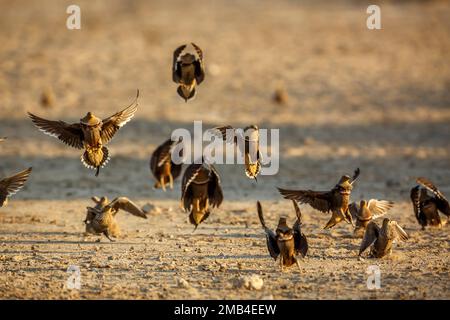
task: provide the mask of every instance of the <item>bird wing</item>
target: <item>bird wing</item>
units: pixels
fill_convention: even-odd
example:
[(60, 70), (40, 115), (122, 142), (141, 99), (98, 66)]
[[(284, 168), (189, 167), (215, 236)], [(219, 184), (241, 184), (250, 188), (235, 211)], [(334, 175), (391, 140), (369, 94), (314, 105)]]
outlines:
[(370, 199), (367, 205), (367, 206), (369, 210), (372, 214), (372, 219), (376, 219), (380, 217), (385, 215), (393, 206), (394, 202), (390, 201), (373, 199)]
[(419, 177), (416, 181), (434, 194), (436, 198), (436, 205), (438, 209), (438, 210), (445, 214), (446, 216), (450, 216), (450, 206), (449, 202), (442, 193), (431, 181), (426, 178), (422, 177)]
[(211, 129), (208, 129), (208, 133), (209, 132), (214, 135), (223, 140), (227, 143), (236, 143), (236, 137), (235, 130), (232, 126), (228, 125), (225, 126), (215, 127)]
[(405, 241), (409, 239), (409, 237), (408, 235), (400, 225), (395, 221), (392, 222), (395, 231), (396, 237), (396, 239), (401, 239), (399, 240)]
[(354, 172), (354, 174), (352, 178), (351, 184), (352, 184), (356, 181), (360, 174), (360, 170), (358, 167)]
[(185, 171), (184, 174), (182, 181), (182, 197), (183, 199), (185, 193), (187, 190), (189, 186), (195, 179), (199, 173), (203, 166), (203, 164), (195, 164), (195, 163), (188, 166)]
[(299, 207), (296, 201), (292, 200), (296, 214), (297, 219), (293, 226), (294, 234), (294, 242), (297, 255), (299, 253), (304, 257), (306, 256), (308, 249), (308, 244), (306, 236), (301, 232), (302, 218), (301, 212)]
[(137, 110), (138, 104), (137, 100), (139, 96), (139, 90), (137, 90), (137, 94), (135, 100), (126, 108), (103, 120), (102, 128), (101, 132), (101, 136), (103, 144), (108, 143), (113, 137), (118, 130), (128, 122), (131, 120)]
[(348, 207), (348, 208), (353, 220), (357, 220), (359, 212), (359, 207), (357, 203), (356, 202), (352, 202)]
[(0, 142), (2, 142), (6, 140), (8, 138), (6, 137), (2, 137), (1, 139), (0, 137)]
[(197, 83), (198, 84), (200, 84), (204, 79), (205, 75), (205, 71), (203, 59), (203, 53), (201, 49), (195, 43), (191, 43), (195, 50), (197, 54), (199, 59), (198, 60), (194, 62), (195, 68), (195, 75)]
[(221, 204), (223, 200), (223, 193), (222, 191), (220, 177), (217, 171), (213, 165), (210, 165), (210, 167), (212, 175), (211, 179), (208, 184), (208, 193), (209, 201), (212, 207), (219, 207)]
[(14, 194), (20, 190), (24, 185), (28, 178), (33, 168), (29, 168), (16, 174), (12, 176), (0, 180), (0, 207), (5, 203), (6, 198)]
[(331, 194), (329, 191), (323, 192), (319, 191), (303, 190), (290, 190), (286, 189), (278, 188), (279, 192), (284, 198), (297, 201), (301, 203), (305, 203), (322, 212), (326, 213), (330, 211), (331, 207)]
[(369, 247), (375, 242), (379, 235), (380, 231), (380, 229), (378, 225), (373, 221), (371, 221), (368, 225), (365, 231), (363, 239), (360, 246), (359, 255), (360, 255)]
[(172, 71), (173, 81), (175, 82), (179, 82), (181, 78), (181, 71), (177, 69), (177, 65), (178, 59), (183, 51), (186, 47), (186, 45), (182, 45), (176, 49), (175, 50), (173, 54), (173, 60)]
[(420, 186), (415, 186), (417, 187), (413, 187), (410, 192), (410, 197), (412, 202), (415, 215), (419, 223), (421, 223), (420, 215), (421, 211), (420, 206)]
[(277, 242), (276, 236), (275, 233), (266, 226), (263, 214), (261, 203), (257, 200), (257, 210), (260, 222), (265, 232), (266, 238), (266, 242), (269, 253), (271, 257), (272, 257), (275, 261), (280, 253), (280, 251)]
[(117, 211), (121, 209), (130, 213), (133, 215), (147, 219), (147, 217), (142, 209), (126, 197), (118, 197), (113, 200), (108, 206), (113, 208), (113, 209)]
[(171, 155), (172, 147), (178, 143), (178, 141), (174, 141), (170, 139), (167, 139), (163, 144), (159, 145), (153, 153), (151, 157), (150, 163), (150, 167), (154, 175), (156, 172), (157, 168), (162, 166), (167, 160), (171, 158)]
[(80, 124), (69, 124), (63, 121), (54, 121), (41, 118), (29, 112), (28, 114), (32, 121), (39, 130), (51, 136), (58, 138), (66, 144), (72, 147), (79, 149), (83, 149), (83, 135)]
[(431, 192), (439, 199), (446, 199), (442, 193), (439, 190), (431, 181), (426, 178), (422, 177), (420, 177), (415, 181), (427, 189)]

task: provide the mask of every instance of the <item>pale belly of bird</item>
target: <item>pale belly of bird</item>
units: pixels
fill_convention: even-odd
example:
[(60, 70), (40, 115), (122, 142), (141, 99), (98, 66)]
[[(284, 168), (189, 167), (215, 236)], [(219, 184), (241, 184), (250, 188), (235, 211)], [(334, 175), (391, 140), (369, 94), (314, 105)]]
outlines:
[(278, 239), (277, 242), (278, 246), (280, 250), (280, 254), (283, 260), (283, 265), (288, 267), (294, 264), (295, 262), (295, 249), (294, 240), (292, 236), (291, 238), (285, 239)]

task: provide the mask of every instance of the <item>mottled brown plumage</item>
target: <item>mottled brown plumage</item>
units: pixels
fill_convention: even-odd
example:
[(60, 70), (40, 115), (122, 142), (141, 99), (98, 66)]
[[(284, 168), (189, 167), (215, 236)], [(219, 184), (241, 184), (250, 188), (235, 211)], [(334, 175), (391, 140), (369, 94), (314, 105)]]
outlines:
[[(166, 192), (166, 185), (169, 184), (170, 189), (173, 189), (173, 181), (181, 174), (182, 164), (175, 164), (172, 160), (172, 150), (181, 142), (168, 139), (156, 149), (153, 153), (151, 157), (150, 164), (150, 168), (156, 180), (154, 187), (157, 188), (161, 188)], [(180, 157), (183, 155), (181, 150), (180, 152)]]
[[(448, 201), (445, 197), (433, 183), (426, 178), (421, 177), (415, 181), (420, 184), (411, 189), (410, 196), (413, 205), (413, 209), (417, 220), (424, 230), (426, 226), (435, 226), (440, 227), (446, 224), (450, 216), (450, 206)], [(441, 219), (439, 212), (447, 216), (447, 221)], [(431, 192), (431, 197), (428, 193), (427, 190)]]
[(276, 261), (279, 256), (280, 267), (282, 271), (284, 267), (289, 267), (295, 264), (300, 268), (297, 258), (299, 254), (303, 257), (306, 256), (308, 249), (308, 244), (306, 236), (301, 231), (302, 222), (300, 209), (295, 201), (293, 201), (297, 219), (292, 228), (287, 225), (286, 217), (280, 217), (276, 231), (274, 232), (266, 226), (263, 214), (261, 203), (257, 200), (257, 210), (260, 221), (266, 235), (266, 243), (270, 256)]
[(107, 197), (97, 198), (99, 197), (91, 197), (95, 204), (95, 207), (87, 207), (87, 214), (84, 221), (86, 226), (86, 233), (97, 234), (103, 234), (111, 241), (115, 241), (110, 237), (116, 237), (120, 236), (120, 229), (115, 217), (118, 211), (121, 209), (141, 218), (148, 219), (144, 211), (126, 197), (119, 197), (110, 202), (109, 202)]
[(12, 196), (22, 188), (30, 175), (33, 168), (29, 168), (16, 174), (12, 176), (4, 178), (0, 180), (0, 207), (6, 205), (8, 201), (8, 197)]
[(278, 188), (279, 191), (285, 198), (308, 204), (315, 209), (325, 213), (331, 212), (332, 216), (324, 228), (324, 229), (328, 229), (334, 226), (343, 220), (354, 225), (352, 217), (349, 211), (350, 195), (353, 188), (353, 184), (359, 175), (360, 171), (359, 168), (355, 170), (353, 178), (346, 175), (341, 177), (341, 178), (337, 185), (330, 191), (295, 190), (291, 190)]
[(182, 180), (181, 199), (181, 204), (185, 211), (190, 212), (189, 217), (190, 223), (194, 225), (196, 230), (197, 226), (207, 219), (210, 214), (210, 207), (219, 207), (223, 200), (223, 195), (219, 175), (213, 165), (203, 163), (201, 164), (192, 164), (187, 167)]
[(259, 128), (255, 125), (250, 125), (243, 130), (234, 129), (231, 125), (216, 127), (208, 131), (219, 137), (228, 143), (236, 144), (244, 158), (245, 172), (246, 176), (257, 181), (257, 177), (261, 170), (262, 154), (261, 156), (259, 141)]
[(139, 95), (139, 90), (135, 100), (129, 107), (103, 120), (99, 119), (90, 112), (83, 118), (81, 118), (79, 123), (69, 124), (63, 121), (54, 121), (41, 118), (29, 112), (28, 113), (34, 124), (43, 132), (59, 139), (69, 146), (79, 149), (84, 149), (85, 151), (81, 157), (81, 161), (86, 167), (96, 169), (96, 176), (98, 175), (100, 168), (104, 166), (109, 160), (109, 151), (105, 146), (113, 137), (119, 129), (129, 121), (134, 115), (137, 109), (137, 99)]
[(205, 76), (205, 72), (203, 58), (203, 52), (198, 46), (193, 43), (190, 45), (183, 45), (179, 47), (174, 51), (172, 73), (173, 81), (179, 85), (177, 92), (186, 102), (195, 96), (196, 92), (196, 86), (203, 82)]
[(369, 223), (365, 232), (360, 248), (359, 253), (360, 257), (367, 248), (371, 247), (369, 257), (377, 258), (381, 258), (391, 254), (393, 244), (398, 240), (406, 241), (408, 237), (407, 233), (400, 227), (396, 221), (393, 221), (387, 218), (386, 217), (383, 221), (381, 229), (373, 220)]
[(393, 207), (394, 203), (391, 201), (371, 199), (369, 201), (361, 200), (359, 206), (355, 201), (349, 205), (349, 209), (352, 216), (353, 221), (356, 221), (354, 231), (354, 235), (358, 237), (363, 237), (364, 233), (369, 222), (375, 219), (379, 218), (383, 216)]

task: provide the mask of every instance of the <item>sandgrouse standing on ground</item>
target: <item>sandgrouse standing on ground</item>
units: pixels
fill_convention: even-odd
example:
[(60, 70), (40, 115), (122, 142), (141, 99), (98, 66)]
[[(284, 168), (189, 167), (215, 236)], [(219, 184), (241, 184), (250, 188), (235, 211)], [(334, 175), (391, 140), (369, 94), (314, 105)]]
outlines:
[(381, 229), (374, 221), (370, 222), (367, 227), (361, 244), (359, 252), (360, 257), (367, 248), (371, 247), (369, 257), (377, 258), (381, 258), (387, 255), (391, 255), (393, 243), (398, 240), (406, 241), (408, 237), (407, 233), (400, 227), (396, 221), (393, 221), (387, 218), (386, 217), (383, 221)]
[(261, 203), (258, 200), (257, 205), (257, 209), (259, 218), (266, 235), (266, 243), (270, 256), (275, 260), (279, 257), (279, 259), (281, 270), (285, 267), (289, 267), (295, 264), (300, 268), (299, 262), (296, 257), (300, 254), (303, 258), (306, 256), (308, 249), (307, 237), (301, 232), (301, 226), (302, 222), (300, 209), (295, 201), (293, 202), (296, 213), (297, 219), (292, 228), (287, 225), (286, 217), (280, 217), (277, 228), (274, 232), (266, 226), (263, 214)]

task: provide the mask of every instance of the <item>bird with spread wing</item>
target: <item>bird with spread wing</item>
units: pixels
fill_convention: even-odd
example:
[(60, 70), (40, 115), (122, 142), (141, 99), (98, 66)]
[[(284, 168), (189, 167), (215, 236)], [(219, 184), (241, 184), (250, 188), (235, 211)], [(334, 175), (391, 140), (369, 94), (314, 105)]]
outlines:
[(189, 44), (185, 44), (177, 48), (173, 53), (172, 76), (174, 82), (178, 84), (177, 92), (186, 102), (191, 99), (196, 95), (196, 87), (203, 82), (205, 75), (205, 71), (203, 59), (203, 52), (196, 44), (193, 43)]
[(294, 200), (300, 203), (308, 204), (315, 209), (325, 213), (331, 212), (332, 216), (323, 229), (327, 229), (331, 228), (343, 220), (350, 224), (354, 225), (352, 217), (349, 209), (350, 197), (353, 186), (361, 171), (357, 167), (352, 178), (347, 175), (342, 176), (336, 186), (329, 191), (296, 190), (291, 190), (278, 188), (279, 192), (287, 199)]
[(189, 222), (195, 226), (194, 232), (197, 229), (198, 225), (204, 221), (209, 217), (211, 209), (209, 208), (219, 207), (223, 200), (223, 194), (219, 174), (213, 165), (203, 162), (199, 164), (194, 163), (188, 166), (185, 171), (182, 181), (181, 195), (181, 205), (187, 213), (189, 211)]
[(391, 201), (372, 199), (368, 200), (370, 201), (361, 200), (359, 206), (355, 201), (349, 205), (349, 210), (355, 223), (354, 235), (358, 237), (363, 237), (364, 233), (369, 222), (378, 218), (382, 217), (387, 214), (389, 210), (393, 207), (394, 203)]
[(212, 134), (229, 143), (237, 145), (241, 154), (244, 158), (245, 173), (247, 177), (256, 181), (261, 169), (262, 155), (260, 150), (259, 131), (258, 126), (254, 125), (247, 126), (243, 131), (238, 129), (236, 129), (229, 125), (218, 127), (207, 130)]
[(72, 147), (85, 150), (81, 157), (82, 163), (89, 168), (96, 169), (96, 176), (98, 176), (100, 168), (104, 166), (109, 160), (109, 150), (105, 145), (110, 141), (120, 128), (124, 126), (134, 116), (138, 106), (137, 101), (139, 94), (138, 89), (136, 97), (132, 104), (123, 110), (103, 120), (96, 117), (90, 112), (77, 123), (69, 124), (63, 121), (55, 121), (42, 118), (28, 112), (29, 116), (36, 127), (46, 134), (57, 138), (66, 144)]
[(99, 197), (91, 197), (92, 201), (94, 201), (95, 205), (94, 207), (87, 207), (87, 212), (85, 220), (84, 219), (86, 233), (91, 234), (103, 234), (111, 241), (115, 241), (110, 237), (119, 237), (121, 233), (116, 218), (116, 214), (121, 210), (128, 212), (135, 216), (147, 219), (147, 217), (144, 211), (129, 199), (125, 197), (119, 197), (110, 202), (107, 197), (97, 198)]
[(375, 221), (371, 221), (366, 228), (362, 242), (360, 246), (359, 255), (360, 257), (366, 249), (370, 247), (369, 257), (377, 258), (381, 258), (385, 256), (389, 256), (392, 252), (392, 247), (394, 243), (398, 240), (405, 241), (409, 238), (407, 234), (399, 224), (395, 221), (385, 218), (383, 221), (381, 228), (377, 225)]
[[(415, 181), (420, 184), (411, 189), (410, 195), (416, 219), (423, 229), (427, 226), (434, 226), (441, 227), (447, 223), (450, 218), (450, 207), (449, 202), (442, 193), (428, 178), (420, 177)], [(442, 221), (439, 212), (447, 216), (447, 220)], [(432, 193), (431, 197), (428, 193), (428, 191)]]
[(296, 263), (300, 269), (300, 265), (297, 259), (298, 254), (305, 258), (308, 250), (308, 244), (307, 239), (301, 230), (302, 221), (300, 209), (295, 201), (293, 201), (294, 208), (296, 213), (297, 219), (292, 228), (287, 225), (286, 217), (280, 217), (277, 228), (276, 228), (275, 232), (268, 228), (266, 225), (261, 204), (258, 200), (257, 203), (257, 210), (260, 221), (265, 233), (267, 246), (270, 256), (276, 261), (279, 256), (280, 267), (283, 272), (283, 267), (289, 267)]

